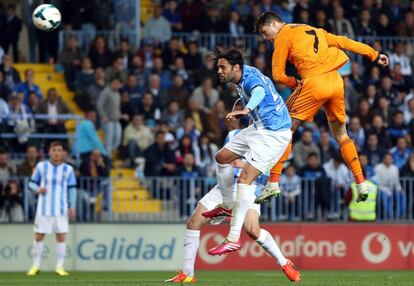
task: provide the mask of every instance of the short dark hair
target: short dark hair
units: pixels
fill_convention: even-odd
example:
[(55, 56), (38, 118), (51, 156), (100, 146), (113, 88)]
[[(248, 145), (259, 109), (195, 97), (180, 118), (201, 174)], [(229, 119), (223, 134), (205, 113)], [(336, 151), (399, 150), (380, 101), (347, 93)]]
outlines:
[(64, 147), (62, 142), (60, 141), (52, 141), (49, 146), (49, 150), (50, 149), (57, 146), (61, 146), (63, 150)]
[(271, 11), (267, 11), (263, 13), (256, 19), (254, 26), (254, 31), (257, 32), (264, 26), (268, 24), (273, 21), (280, 22), (278, 23), (282, 23), (284, 22), (280, 16), (276, 13)]
[(232, 66), (236, 65), (240, 65), (241, 70), (243, 68), (244, 62), (243, 57), (240, 51), (235, 48), (232, 48), (222, 51), (216, 48), (214, 52), (215, 57), (214, 58), (215, 61), (218, 61), (220, 59), (224, 59), (228, 61)]
[(309, 159), (311, 157), (315, 157), (319, 158), (319, 156), (316, 152), (312, 152), (308, 154), (307, 159)]

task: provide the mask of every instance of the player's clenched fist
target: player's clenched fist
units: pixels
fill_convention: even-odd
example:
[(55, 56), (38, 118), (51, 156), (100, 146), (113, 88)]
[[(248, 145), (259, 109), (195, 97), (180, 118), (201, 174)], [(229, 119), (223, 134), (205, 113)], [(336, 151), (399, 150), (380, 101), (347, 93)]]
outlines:
[(384, 66), (388, 66), (389, 62), (389, 61), (388, 57), (384, 54), (379, 54), (378, 60), (377, 63), (381, 66), (386, 67)]

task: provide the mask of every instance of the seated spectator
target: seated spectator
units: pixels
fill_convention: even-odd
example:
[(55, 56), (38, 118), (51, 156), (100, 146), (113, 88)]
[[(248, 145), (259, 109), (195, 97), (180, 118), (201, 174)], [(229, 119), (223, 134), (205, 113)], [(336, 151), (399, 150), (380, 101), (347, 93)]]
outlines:
[(405, 45), (403, 42), (399, 42), (395, 45), (394, 52), (389, 55), (389, 65), (391, 70), (393, 70), (395, 66), (395, 65), (399, 64), (401, 68), (401, 74), (406, 82), (407, 82), (407, 87), (410, 88), (412, 87), (412, 69), (409, 58), (404, 52), (405, 50)]
[(146, 126), (152, 129), (154, 128), (157, 122), (157, 121), (161, 119), (161, 112), (154, 101), (154, 98), (152, 94), (148, 92), (145, 92), (142, 98), (141, 104), (140, 105), (138, 109), (138, 113), (142, 115)]
[(350, 121), (348, 133), (349, 137), (353, 140), (356, 146), (358, 151), (361, 151), (365, 143), (365, 132), (361, 125), (359, 118), (355, 116), (352, 116)]
[(0, 69), (0, 98), (6, 100), (7, 100), (8, 97), (12, 90), (10, 89), (9, 88), (6, 84), (4, 76), (4, 74)]
[(201, 85), (205, 77), (211, 78), (213, 82), (213, 86), (217, 86), (218, 82), (216, 71), (216, 68), (213, 60), (212, 59), (211, 55), (207, 54), (205, 54), (203, 58), (203, 66), (195, 72), (195, 85)]
[(368, 84), (366, 87), (364, 97), (368, 102), (371, 107), (373, 107), (375, 102), (376, 102), (377, 93), (377, 89), (375, 84)]
[(149, 78), (147, 93), (148, 91), (153, 97), (155, 106), (161, 110), (162, 111), (167, 107), (169, 100), (170, 100), (168, 96), (167, 91), (165, 88), (161, 87), (161, 84), (159, 75), (155, 74), (151, 74)]
[(4, 189), (0, 195), (0, 222), (14, 223), (15, 222), (23, 222), (24, 218), (23, 205), (23, 196), (22, 191), (17, 181), (11, 180), (5, 185)]
[(238, 11), (230, 11), (230, 19), (228, 25), (228, 30), (227, 30), (232, 37), (234, 38), (238, 38), (242, 37), (245, 31), (245, 30), (241, 22), (240, 15), (236, 12)]
[(21, 164), (17, 166), (17, 171), (16, 175), (22, 177), (29, 177), (32, 175), (37, 163), (39, 159), (39, 156), (37, 147), (33, 145), (29, 145), (26, 150), (26, 154), (25, 159)]
[(378, 17), (377, 25), (376, 25), (375, 29), (377, 32), (377, 36), (389, 36), (393, 35), (393, 32), (391, 27), (389, 18), (386, 12), (381, 12)]
[(130, 124), (125, 128), (123, 140), (123, 146), (128, 149), (128, 157), (131, 161), (131, 165), (134, 165), (134, 158), (143, 156), (144, 152), (148, 147), (149, 145), (153, 144), (154, 140), (154, 136), (152, 134), (150, 129), (146, 127), (143, 123), (143, 116), (138, 114), (134, 115)]
[(8, 118), (10, 112), (8, 103), (4, 100), (1, 97), (0, 99), (0, 133), (4, 132), (6, 128), (6, 125)]
[(126, 91), (121, 91), (120, 94), (120, 111), (121, 115), (120, 118), (120, 122), (122, 129), (123, 132), (124, 130), (131, 120), (133, 115), (136, 111), (133, 107), (130, 101), (129, 95)]
[(381, 78), (381, 84), (377, 97), (379, 97), (383, 96), (387, 99), (388, 99), (391, 105), (393, 104), (396, 99), (397, 99), (398, 95), (397, 91), (393, 88), (392, 84), (392, 80), (389, 76), (385, 76)]
[(365, 146), (363, 149), (363, 153), (367, 155), (368, 159), (370, 165), (374, 166), (380, 163), (382, 159), (386, 152), (386, 150), (379, 146), (379, 140), (378, 135), (374, 133), (370, 133), (367, 137), (367, 141)]
[(360, 119), (361, 125), (362, 125), (364, 129), (370, 128), (371, 119), (372, 117), (372, 111), (370, 110), (370, 106), (368, 100), (361, 98), (358, 104), (357, 111), (352, 114), (356, 116)]
[(94, 84), (96, 79), (94, 70), (92, 67), (92, 63), (90, 59), (85, 57), (82, 61), (82, 69), (77, 71), (76, 74), (76, 78), (74, 84), (75, 84), (75, 88), (77, 92), (85, 92), (90, 86)]
[(357, 21), (356, 26), (356, 34), (359, 36), (374, 36), (376, 35), (376, 31), (374, 26), (371, 21), (371, 14), (370, 10), (366, 9), (362, 9), (360, 12), (359, 17), (359, 21)]
[(410, 153), (412, 154), (410, 156), (401, 170), (400, 175), (403, 178), (410, 178), (414, 177), (414, 153)]
[(211, 79), (209, 78), (205, 78), (202, 83), (202, 86), (197, 87), (193, 92), (191, 98), (191, 100), (196, 101), (199, 105), (203, 111), (207, 112), (211, 111), (210, 110), (219, 99), (219, 92), (213, 87), (213, 83)]
[(195, 127), (194, 119), (191, 117), (186, 117), (184, 121), (184, 124), (178, 130), (177, 128), (176, 136), (177, 140), (180, 140), (184, 135), (188, 135), (191, 137), (193, 144), (197, 144), (200, 134), (199, 130)]
[(286, 167), (284, 172), (280, 178), (280, 186), (283, 191), (282, 195), (284, 199), (283, 209), (284, 207), (283, 213), (287, 215), (289, 220), (296, 220), (300, 219), (299, 216), (299, 197), (302, 191), (301, 188), (301, 178), (296, 174), (296, 170), (293, 164), (291, 164)]
[(154, 67), (154, 60), (157, 54), (155, 49), (155, 45), (154, 40), (146, 38), (148, 39), (143, 39), (142, 47), (137, 53), (137, 54), (141, 59), (143, 64), (143, 68), (146, 73), (151, 71), (150, 70)]
[(393, 114), (391, 123), (387, 130), (391, 140), (392, 145), (395, 146), (399, 137), (403, 137), (409, 134), (408, 133), (407, 127), (404, 123), (404, 116), (402, 111), (396, 110)]
[(171, 24), (162, 16), (163, 10), (161, 5), (158, 4), (154, 6), (154, 16), (145, 23), (144, 28), (144, 37), (154, 40), (156, 45), (165, 43), (171, 39), (172, 32), (171, 29)]
[(202, 177), (214, 177), (215, 173), (216, 163), (215, 159), (215, 155), (218, 150), (217, 145), (211, 142), (209, 137), (205, 134), (201, 134), (199, 138), (198, 143), (194, 148), (195, 156), (195, 161), (197, 166), (200, 170)]
[(280, 5), (275, 5), (274, 7), (274, 11), (279, 14), (281, 18), (284, 22), (288, 23), (292, 23), (293, 21), (293, 17), (292, 12), (290, 8), (290, 5), (289, 0), (282, 0), (278, 3), (280, 3)]
[[(30, 92), (29, 95), (29, 100), (28, 107), (30, 111), (33, 115), (38, 114), (42, 114), (42, 110), (41, 110), (43, 102), (43, 100), (39, 100), (35, 92)], [(44, 120), (37, 120), (39, 121), (35, 122), (36, 126), (36, 129), (39, 125), (40, 126), (45, 122), (41, 122)]]
[(6, 54), (5, 56), (4, 54), (2, 65), (0, 65), (0, 69), (3, 73), (4, 77), (4, 82), (6, 86), (7, 86), (9, 90), (13, 91), (15, 88), (20, 82), (20, 77), (19, 73), (13, 66), (13, 61), (11, 56)]
[(71, 90), (75, 90), (75, 80), (77, 72), (81, 67), (82, 60), (83, 56), (83, 53), (81, 49), (78, 44), (78, 40), (77, 40), (76, 36), (70, 36), (67, 42), (67, 46), (61, 51), (59, 55), (58, 62), (62, 64), (64, 68), (64, 73), (68, 86)]
[(408, 146), (407, 141), (405, 137), (398, 137), (396, 146), (391, 149), (390, 150), (391, 156), (392, 154), (394, 164), (395, 164), (400, 171), (402, 168), (406, 163), (412, 153), (412, 151)]
[(381, 115), (374, 115), (372, 119), (372, 123), (371, 126), (366, 133), (367, 134), (373, 133), (377, 134), (378, 138), (381, 138), (379, 145), (382, 148), (387, 149), (391, 147), (392, 145), (387, 129), (385, 127), (384, 121)]
[(189, 135), (185, 135), (179, 140), (179, 144), (176, 150), (175, 151), (176, 164), (179, 165), (183, 163), (183, 159), (186, 154), (190, 154), (195, 155), (195, 149), (192, 141), (190, 136)]
[(23, 93), (24, 98), (23, 99), (24, 104), (28, 105), (29, 95), (30, 92), (33, 91), (35, 92), (39, 100), (43, 99), (42, 93), (39, 87), (39, 86), (34, 83), (34, 71), (28, 68), (25, 72), (25, 81), (16, 85), (15, 90), (13, 90), (17, 93)]
[(78, 101), (75, 100), (79, 107), (85, 106), (84, 110), (96, 108), (96, 105), (100, 95), (106, 86), (105, 74), (104, 69), (100, 67), (95, 69), (95, 81), (92, 85), (91, 84), (87, 90), (86, 94), (84, 95), (86, 98), (82, 100), (86, 104), (80, 105)]
[(122, 93), (125, 92), (129, 95), (128, 96), (131, 106), (132, 109), (136, 109), (136, 108), (139, 104), (141, 100), (143, 92), (143, 87), (138, 84), (138, 80), (137, 75), (133, 74), (129, 74), (127, 78), (127, 80), (122, 90)]
[(228, 112), (225, 108), (224, 102), (222, 100), (218, 100), (210, 111), (209, 115), (209, 119), (211, 130), (209, 134), (211, 140), (216, 144), (222, 147), (227, 131), (227, 127), (225, 118), (228, 113)]
[(293, 148), (292, 148), (295, 167), (296, 166), (299, 168), (305, 167), (307, 159), (311, 153), (315, 153), (318, 161), (318, 164), (320, 164), (320, 152), (318, 146), (312, 142), (312, 134), (311, 130), (306, 129), (303, 133), (300, 141), (293, 144)]
[[(182, 57), (177, 57), (174, 62), (174, 64), (172, 68), (171, 69), (174, 73), (180, 75), (186, 83), (190, 88), (193, 88), (193, 85), (194, 79), (186, 69), (185, 66), (184, 58)], [(170, 81), (169, 84), (170, 86)]]
[(105, 38), (103, 36), (99, 35), (98, 35), (93, 42), (90, 47), (89, 51), (88, 56), (91, 60), (93, 68), (95, 69), (99, 67), (105, 68), (109, 66), (112, 62), (112, 53), (108, 47), (107, 48), (107, 43)]
[(122, 57), (118, 57), (113, 60), (112, 65), (106, 68), (105, 71), (105, 77), (106, 81), (110, 81), (115, 78), (119, 80), (122, 83), (126, 82), (127, 78), (127, 71), (124, 66), (123, 59)]
[(0, 150), (0, 185), (2, 186), (6, 186), (7, 182), (16, 174), (16, 169), (14, 164), (9, 159), (8, 152), (7, 154), (5, 150)]
[(203, 66), (201, 52), (200, 54), (198, 43), (195, 41), (191, 41), (187, 43), (188, 49), (188, 53), (184, 56), (185, 66), (186, 69), (194, 73), (195, 72), (200, 68)]
[(155, 57), (153, 60), (153, 66), (151, 70), (146, 71), (146, 84), (151, 84), (152, 76), (152, 75), (156, 75), (158, 76), (159, 86), (161, 89), (166, 89), (170, 87), (171, 87), (172, 82), (171, 81), (171, 69), (172, 71), (174, 67), (173, 64), (170, 71), (170, 68), (166, 68), (163, 59), (160, 57)]
[(404, 115), (404, 122), (407, 126), (414, 118), (414, 96), (412, 95), (408, 95), (405, 100), (406, 104), (405, 104), (403, 109)]
[(180, 48), (180, 44), (181, 44), (179, 39), (175, 37), (174, 37), (169, 40), (168, 46), (165, 47), (162, 52), (161, 55), (162, 60), (165, 67), (165, 68), (169, 69), (173, 69), (176, 58), (181, 58), (185, 55), (181, 52)]
[(108, 177), (109, 175), (109, 170), (110, 170), (108, 162), (106, 162), (106, 158), (102, 155), (98, 149), (93, 149), (89, 154), (89, 156), (85, 158), (82, 162), (80, 166), (80, 174), (82, 174), (82, 176), (89, 177)]
[(162, 131), (158, 131), (155, 135), (155, 143), (149, 146), (144, 153), (145, 161), (145, 168), (144, 172), (145, 176), (174, 176), (176, 169), (175, 158), (173, 150), (171, 150), (169, 146), (165, 141), (165, 133)]
[(173, 79), (173, 83), (171, 87), (167, 91), (170, 102), (173, 101), (177, 102), (180, 108), (183, 109), (185, 108), (190, 94), (187, 87), (185, 86), (184, 81), (181, 75), (176, 74)]
[(380, 200), (383, 207), (382, 218), (387, 219), (401, 218), (405, 210), (405, 195), (400, 184), (400, 180), (398, 168), (393, 164), (393, 159), (391, 153), (386, 153), (383, 158), (381, 163), (377, 164), (375, 167), (376, 178), (378, 183)]
[(391, 121), (392, 115), (394, 111), (394, 107), (393, 109), (391, 105), (390, 107), (390, 101), (384, 96), (378, 96), (374, 104), (374, 114), (378, 114), (382, 117), (384, 121), (386, 126), (388, 126)]
[(192, 117), (194, 122), (194, 125), (197, 130), (201, 132), (209, 132), (211, 131), (210, 122), (208, 121), (208, 117), (207, 113), (203, 111), (200, 107), (199, 103), (196, 100), (190, 99), (188, 103), (188, 108), (187, 108), (185, 116), (188, 117)]
[(368, 156), (365, 154), (360, 152), (358, 155), (362, 170), (363, 170), (363, 173), (366, 179), (370, 179), (370, 180), (375, 177), (375, 173), (374, 166), (373, 166), (369, 163)]
[(223, 13), (221, 13), (220, 9), (221, 8), (214, 4), (207, 4), (206, 6), (205, 14), (201, 23), (200, 31), (206, 33), (223, 33), (227, 32), (226, 22), (224, 20)]
[(320, 164), (320, 159), (318, 153), (314, 152), (310, 152), (307, 156), (306, 158), (305, 165), (303, 165), (299, 172), (299, 175), (304, 179), (312, 180), (317, 179), (322, 177), (326, 177), (326, 173), (322, 166)]
[(178, 128), (183, 125), (184, 121), (184, 115), (183, 113), (180, 109), (179, 104), (175, 101), (170, 101), (170, 102), (167, 109), (162, 113), (162, 117), (164, 121), (168, 123), (169, 129), (170, 131), (175, 133)]
[[(78, 151), (82, 159), (85, 159), (89, 157), (90, 152), (96, 149), (104, 156), (108, 156), (108, 153), (100, 139), (96, 129), (97, 112), (94, 110), (89, 110), (85, 112), (85, 118), (77, 127), (76, 132), (76, 136), (74, 141), (72, 145), (72, 155), (76, 156)], [(79, 137), (80, 140), (75, 139)]]
[(183, 28), (182, 20), (181, 18), (181, 14), (178, 9), (177, 1), (175, 0), (168, 0), (164, 9), (163, 13), (163, 17), (168, 20), (170, 24), (173, 31), (176, 32), (181, 31)]
[(146, 77), (145, 75), (144, 64), (142, 59), (137, 53), (132, 59), (131, 67), (129, 69), (129, 73), (135, 75), (137, 80), (137, 84), (142, 88), (145, 86), (146, 82)]
[(122, 58), (123, 64), (123, 66), (125, 70), (129, 70), (132, 66), (133, 53), (132, 53), (130, 48), (129, 41), (127, 38), (122, 38), (119, 45), (119, 49), (115, 52), (115, 57), (118, 58)]

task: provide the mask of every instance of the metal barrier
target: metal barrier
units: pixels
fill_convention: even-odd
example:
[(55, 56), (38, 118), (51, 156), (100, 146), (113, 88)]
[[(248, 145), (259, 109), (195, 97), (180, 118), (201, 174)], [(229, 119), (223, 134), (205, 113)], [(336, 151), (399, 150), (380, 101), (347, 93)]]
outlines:
[[(188, 179), (176, 177), (133, 178), (117, 177), (98, 178), (94, 177), (81, 177), (78, 181), (77, 220), (79, 222), (185, 222), (191, 215), (200, 199), (215, 186), (216, 180), (212, 178)], [(330, 187), (330, 180), (302, 180), (300, 194), (289, 201), (287, 192), (265, 204), (261, 205), (261, 220), (270, 222), (291, 221), (348, 221), (348, 208), (344, 202), (345, 193), (336, 191)], [(395, 192), (389, 196), (380, 190), (377, 196), (376, 212), (377, 214), (376, 221), (399, 222), (414, 222), (414, 178), (401, 178), (402, 192)], [(28, 190), (28, 178), (17, 178), (22, 187), (24, 200), (23, 199), (24, 221), (31, 222), (34, 218), (36, 202), (36, 196)]]

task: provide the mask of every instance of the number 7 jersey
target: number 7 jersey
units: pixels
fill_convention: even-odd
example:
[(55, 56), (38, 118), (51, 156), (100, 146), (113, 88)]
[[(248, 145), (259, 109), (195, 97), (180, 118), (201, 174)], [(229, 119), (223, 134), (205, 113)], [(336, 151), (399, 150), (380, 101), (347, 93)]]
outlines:
[(350, 59), (348, 57), (343, 50), (348, 50), (365, 56), (374, 61), (378, 58), (379, 53), (369, 46), (365, 44), (357, 42), (342, 36), (338, 36), (327, 32), (325, 30), (302, 24), (286, 24), (281, 29), (274, 41), (274, 49), (272, 61), (272, 73), (273, 79), (290, 87), (294, 88), (296, 84), (295, 78), (287, 76), (285, 72), (286, 61), (289, 60), (296, 68), (302, 79), (317, 75), (321, 75), (338, 69)]

